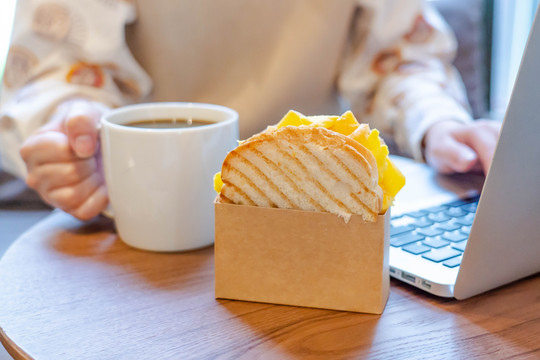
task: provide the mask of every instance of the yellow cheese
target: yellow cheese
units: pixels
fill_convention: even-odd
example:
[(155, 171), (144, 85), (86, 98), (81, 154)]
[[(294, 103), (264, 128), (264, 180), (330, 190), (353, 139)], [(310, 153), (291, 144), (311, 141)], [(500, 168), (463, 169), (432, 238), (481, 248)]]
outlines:
[(402, 189), (405, 184), (405, 177), (401, 172), (389, 158), (386, 158), (386, 169), (383, 178), (378, 182), (383, 190), (383, 206), (382, 208), (385, 212), (392, 204), (394, 199), (398, 192)]
[(328, 129), (342, 134), (347, 136), (353, 133), (359, 126), (358, 122), (351, 111), (348, 111), (335, 120), (333, 126), (328, 128)]
[(290, 110), (281, 120), (276, 126), (279, 128), (281, 127), (288, 126), (293, 126), (310, 125), (313, 123), (310, 121), (302, 114), (293, 110)]
[(219, 194), (220, 193), (223, 186), (223, 183), (221, 177), (221, 172), (219, 172), (214, 175), (213, 183), (214, 181), (214, 187), (215, 191)]

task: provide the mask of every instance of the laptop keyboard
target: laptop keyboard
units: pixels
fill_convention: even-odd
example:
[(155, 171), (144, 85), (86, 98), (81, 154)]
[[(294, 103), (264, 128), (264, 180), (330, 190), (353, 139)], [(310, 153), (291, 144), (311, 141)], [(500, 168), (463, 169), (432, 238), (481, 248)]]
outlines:
[(391, 218), (390, 245), (433, 262), (438, 263), (450, 268), (458, 267), (461, 263), (462, 255), (467, 242), (478, 204), (479, 196), (457, 201), (419, 211), (407, 213)]

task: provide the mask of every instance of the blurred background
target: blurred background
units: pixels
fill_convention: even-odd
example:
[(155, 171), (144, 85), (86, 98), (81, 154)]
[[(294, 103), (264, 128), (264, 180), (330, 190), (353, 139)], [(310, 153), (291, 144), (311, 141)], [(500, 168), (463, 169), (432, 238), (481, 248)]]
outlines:
[[(467, 89), (472, 111), (475, 117), (502, 119), (504, 115), (519, 66), (523, 51), (539, 0), (431, 0), (454, 30), (459, 44), (458, 54), (455, 64), (461, 73)], [(0, 188), (0, 257), (4, 253), (10, 243), (30, 226), (27, 215), (25, 223), (19, 220), (21, 212), (32, 212), (31, 220), (35, 222), (48, 215), (51, 209), (37, 205), (37, 200), (30, 196), (26, 202), (15, 202), (4, 198)], [(0, 80), (3, 73), (8, 46), (16, 0), (0, 0)], [(24, 192), (24, 183), (0, 174), (0, 184), (18, 187)], [(0, 360), (12, 359), (0, 346)], [(49, 0), (54, 3), (70, 0)]]
[(491, 26), (492, 30), (492, 50), (490, 55), (491, 67), (490, 106), (490, 112), (494, 117), (503, 118), (517, 73), (533, 19), (539, 2), (539, 0), (489, 0), (487, 4), (492, 3), (493, 7), (493, 14)]
[(467, 90), (473, 114), (476, 118), (481, 117), (500, 119), (504, 116), (520, 63), (522, 55), (539, 0), (431, 0), (455, 32), (459, 46), (455, 64), (462, 76)]

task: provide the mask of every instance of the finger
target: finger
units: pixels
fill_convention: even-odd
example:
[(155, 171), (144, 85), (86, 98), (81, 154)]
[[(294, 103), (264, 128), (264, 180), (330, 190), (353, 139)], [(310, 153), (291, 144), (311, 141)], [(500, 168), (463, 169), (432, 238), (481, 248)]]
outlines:
[(453, 146), (446, 150), (445, 158), (448, 162), (447, 164), (454, 172), (463, 173), (467, 172), (473, 169), (478, 162), (478, 158), (475, 152), (469, 147), (465, 145), (458, 142), (453, 142)]
[(479, 127), (464, 134), (465, 143), (470, 146), (477, 154), (485, 174), (487, 174), (488, 171), (491, 164), (492, 158), (495, 150), (498, 134), (497, 132), (489, 131), (484, 131)]
[(99, 120), (102, 112), (96, 108), (92, 103), (82, 101), (73, 103), (70, 108), (65, 120), (64, 125), (65, 130), (68, 137), (69, 143), (75, 154), (81, 158), (87, 158), (93, 156), (97, 149), (98, 129)]
[(70, 186), (63, 187), (55, 189), (46, 193), (44, 197), (50, 204), (67, 212), (71, 212), (81, 206), (103, 183), (103, 181), (97, 173), (93, 173), (93, 174), (77, 184)]
[(37, 187), (33, 187), (39, 192), (46, 192), (54, 190), (58, 188), (75, 185), (84, 180), (97, 170), (97, 163), (95, 158), (86, 159), (72, 162), (58, 163), (48, 163), (37, 167), (28, 175), (36, 179)]
[(476, 154), (471, 148), (464, 144), (457, 141), (452, 136), (447, 136), (447, 137), (431, 147), (430, 151), (426, 150), (426, 158), (432, 167), (433, 167), (442, 173), (461, 172), (468, 172), (473, 168), (478, 161)]
[(97, 188), (79, 207), (71, 212), (71, 214), (79, 219), (84, 220), (88, 220), (98, 215), (104, 211), (109, 201), (108, 196), (106, 189), (104, 185)]
[(77, 158), (70, 149), (66, 135), (59, 132), (52, 131), (44, 133), (29, 137), (21, 146), (20, 153), (27, 166), (31, 167), (50, 162), (64, 162), (77, 160)]

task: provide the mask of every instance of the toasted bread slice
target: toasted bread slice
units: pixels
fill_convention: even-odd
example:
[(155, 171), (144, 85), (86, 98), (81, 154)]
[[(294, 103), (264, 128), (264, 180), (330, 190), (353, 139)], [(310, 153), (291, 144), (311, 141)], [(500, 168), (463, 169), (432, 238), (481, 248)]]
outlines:
[(375, 221), (382, 205), (382, 191), (378, 183), (378, 174), (375, 158), (364, 146), (345, 136), (321, 127), (295, 126), (287, 126), (278, 129), (271, 127), (265, 131), (250, 138), (228, 154), (222, 166), (221, 177), (223, 184), (218, 201), (238, 204), (306, 210), (331, 212), (347, 219), (352, 214), (361, 215), (365, 221)]

